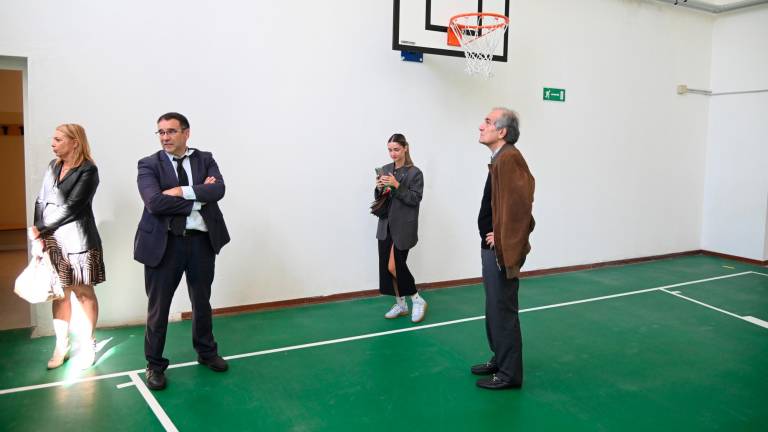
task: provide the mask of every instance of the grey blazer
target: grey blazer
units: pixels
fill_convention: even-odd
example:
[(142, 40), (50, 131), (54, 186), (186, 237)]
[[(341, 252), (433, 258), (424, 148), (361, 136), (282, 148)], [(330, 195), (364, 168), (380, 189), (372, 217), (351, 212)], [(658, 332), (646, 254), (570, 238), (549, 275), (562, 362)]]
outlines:
[[(413, 248), (418, 242), (418, 224), (419, 208), (422, 198), (424, 183), (422, 171), (415, 166), (410, 166), (407, 171), (401, 183), (399, 188), (395, 190), (387, 218), (379, 218), (376, 237), (380, 241), (387, 239), (387, 228), (389, 228), (394, 244), (400, 250), (407, 250)], [(394, 162), (383, 166), (384, 172), (394, 172)]]

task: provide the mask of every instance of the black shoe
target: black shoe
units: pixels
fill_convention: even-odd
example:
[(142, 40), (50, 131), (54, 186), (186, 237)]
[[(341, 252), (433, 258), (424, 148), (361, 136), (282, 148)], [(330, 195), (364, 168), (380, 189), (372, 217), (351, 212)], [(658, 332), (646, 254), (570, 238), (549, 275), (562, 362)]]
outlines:
[(205, 359), (199, 356), (198, 357), (197, 362), (208, 367), (212, 370), (218, 372), (223, 372), (228, 370), (228, 365), (226, 361), (221, 357), (217, 355), (213, 355), (215, 356)]
[(146, 373), (146, 383), (148, 388), (152, 390), (163, 390), (166, 386), (167, 382), (163, 371), (159, 371), (147, 368)]
[(477, 375), (490, 375), (498, 372), (498, 367), (495, 363), (487, 362), (482, 364), (478, 364), (471, 367), (471, 373)]
[(485, 379), (481, 379), (476, 382), (477, 386), (482, 388), (495, 390), (502, 389), (516, 389), (521, 388), (521, 384), (503, 380), (499, 378), (494, 374), (492, 377)]
[(511, 388), (519, 388), (523, 386), (522, 384), (515, 383), (511, 381), (505, 381), (494, 374), (489, 378), (477, 380), (477, 387), (484, 388), (492, 390), (499, 390)]

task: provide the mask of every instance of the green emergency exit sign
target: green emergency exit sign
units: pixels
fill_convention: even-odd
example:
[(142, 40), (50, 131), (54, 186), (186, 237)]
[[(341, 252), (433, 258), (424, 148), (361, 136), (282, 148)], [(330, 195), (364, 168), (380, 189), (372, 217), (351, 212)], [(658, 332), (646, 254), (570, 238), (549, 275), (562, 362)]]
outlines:
[(555, 101), (564, 102), (565, 100), (565, 89), (549, 88), (543, 88), (543, 100)]

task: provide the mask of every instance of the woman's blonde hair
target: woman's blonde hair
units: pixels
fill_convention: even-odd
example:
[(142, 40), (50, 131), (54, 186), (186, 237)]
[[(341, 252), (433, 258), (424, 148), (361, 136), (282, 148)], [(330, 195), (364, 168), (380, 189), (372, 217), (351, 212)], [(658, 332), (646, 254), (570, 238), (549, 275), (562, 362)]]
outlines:
[[(72, 166), (75, 167), (80, 166), (85, 160), (93, 162), (93, 159), (87, 137), (84, 128), (78, 124), (62, 124), (57, 127), (56, 130), (62, 133), (70, 139), (76, 141), (80, 144), (74, 148), (74, 154)], [(63, 161), (59, 158), (56, 163), (60, 163)]]

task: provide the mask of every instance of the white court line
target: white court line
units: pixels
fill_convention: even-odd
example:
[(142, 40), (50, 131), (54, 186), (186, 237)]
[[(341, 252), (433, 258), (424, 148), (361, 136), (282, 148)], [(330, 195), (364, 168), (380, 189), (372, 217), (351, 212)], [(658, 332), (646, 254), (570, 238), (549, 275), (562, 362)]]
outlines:
[(739, 319), (745, 321), (761, 326), (765, 327), (765, 326), (753, 321), (746, 318), (753, 318), (751, 317), (743, 317), (739, 315), (733, 313), (702, 302), (683, 295), (678, 293), (673, 292), (666, 290), (661, 290), (669, 294), (692, 302), (708, 308), (722, 313)]
[(129, 371), (89, 377), (66, 380), (42, 384), (8, 389), (0, 390), (0, 395), (40, 389), (60, 386), (64, 386), (82, 383), (86, 382), (127, 376), (131, 373), (136, 373), (143, 372), (144, 368), (139, 370)]
[[(273, 349), (241, 354), (224, 357), (229, 360), (256, 356), (307, 348), (340, 343), (394, 334), (421, 330), (483, 319), (485, 315), (431, 324), (375, 333), (304, 344)], [(639, 294), (677, 287), (740, 276), (755, 272), (748, 271), (739, 273), (680, 283), (617, 294), (549, 305), (523, 309), (518, 312), (523, 313), (555, 308)], [(142, 369), (132, 371), (122, 372), (105, 375), (49, 383), (37, 385), (0, 390), (0, 395), (45, 388), (67, 385), (82, 382), (125, 376), (145, 372)], [(198, 365), (196, 361), (170, 365), (169, 369)]]
[[(346, 342), (351, 341), (371, 338), (394, 334), (421, 330), (483, 319), (485, 315), (481, 316), (467, 318), (420, 326), (387, 331), (349, 337), (311, 343), (260, 351), (228, 356), (223, 358), (230, 360), (295, 350)], [(198, 364), (196, 362), (189, 362), (171, 366), (169, 368), (181, 367)]]
[(747, 321), (765, 328), (768, 329), (768, 322), (762, 320), (755, 317), (749, 316), (743, 316), (742, 318)]
[[(349, 337), (317, 342), (235, 355), (223, 357), (227, 360), (237, 359), (270, 354), (327, 345), (377, 337), (394, 334), (421, 330), (472, 321), (484, 319), (485, 315), (467, 318), (426, 325)], [(520, 310), (519, 313), (529, 312), (566, 306), (583, 303), (605, 300), (624, 296), (633, 295), (675, 287), (688, 285), (721, 279), (744, 275), (750, 272), (743, 272), (734, 274), (669, 285), (647, 289), (568, 302), (524, 309)], [(197, 362), (188, 362), (169, 366), (169, 368), (174, 368), (191, 366), (197, 364)]]
[(120, 389), (136, 385), (132, 382), (127, 382), (125, 383), (124, 383), (116, 385), (116, 388)]
[(139, 377), (137, 373), (133, 372), (129, 374), (131, 379), (149, 406), (166, 431), (173, 432), (178, 432), (178, 430), (160, 405), (145, 384)]
[[(713, 306), (691, 298), (683, 295), (678, 291), (669, 291), (665, 289), (661, 290), (675, 296), (676, 296), (703, 306), (725, 314), (742, 320), (759, 326), (768, 329), (768, 322), (762, 320), (755, 317), (749, 316), (741, 316), (719, 308)], [(768, 277), (768, 274), (765, 274), (753, 271), (747, 272)]]
[(520, 310), (520, 313), (547, 309), (571, 305), (597, 301), (632, 295), (678, 287), (711, 281), (740, 276), (752, 273), (751, 271), (744, 272), (698, 280), (668, 285), (652, 288), (604, 296), (587, 299), (568, 302), (531, 308)]

